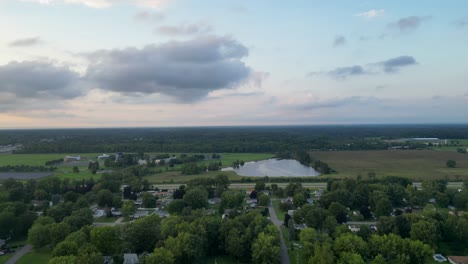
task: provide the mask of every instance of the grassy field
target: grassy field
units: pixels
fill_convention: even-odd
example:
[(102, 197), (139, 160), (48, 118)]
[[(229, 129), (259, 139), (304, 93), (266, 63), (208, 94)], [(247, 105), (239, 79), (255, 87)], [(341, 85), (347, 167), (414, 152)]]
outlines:
[[(336, 176), (343, 177), (355, 177), (359, 175), (366, 177), (369, 172), (375, 172), (378, 177), (385, 176), (400, 176), (409, 177), (415, 180), (421, 181), (427, 179), (442, 179), (457, 180), (468, 179), (468, 155), (454, 152), (425, 150), (389, 151), (340, 151), (318, 152), (311, 152), (311, 155), (314, 159), (318, 159), (328, 163), (330, 167), (338, 171)], [(446, 168), (446, 161), (451, 159), (457, 162), (457, 168)]]
[(284, 221), (284, 219), (286, 212), (280, 209), (280, 206), (281, 200), (277, 199), (273, 199), (272, 202), (272, 204), (275, 210), (278, 219)]
[(14, 254), (8, 254), (6, 255), (0, 256), (0, 264), (3, 264), (7, 262), (13, 255)]
[(28, 253), (16, 262), (18, 264), (47, 264), (49, 261), (51, 257), (51, 256), (50, 252), (44, 251), (36, 251)]
[(96, 159), (99, 154), (85, 153), (81, 154), (0, 154), (0, 166), (11, 165), (25, 165), (44, 166), (46, 161), (54, 160), (63, 158), (66, 156), (80, 156), (83, 158)]
[(192, 179), (199, 178), (212, 178), (220, 174), (227, 175), (230, 180), (239, 180), (243, 177), (238, 175), (233, 171), (223, 172), (216, 171), (206, 172), (194, 175), (182, 175), (180, 171), (170, 171), (143, 177), (151, 183), (155, 184), (162, 183), (186, 183)]

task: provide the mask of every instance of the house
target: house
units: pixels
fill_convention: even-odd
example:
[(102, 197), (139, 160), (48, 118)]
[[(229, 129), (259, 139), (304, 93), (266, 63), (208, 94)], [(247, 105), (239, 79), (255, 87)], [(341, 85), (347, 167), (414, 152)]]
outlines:
[(291, 216), (293, 216), (293, 215), (295, 211), (296, 210), (288, 210), (287, 214)]
[(137, 161), (138, 165), (147, 165), (147, 161), (142, 159), (141, 159)]
[(104, 217), (106, 214), (104, 209), (96, 209), (95, 212), (94, 217), (98, 218), (100, 217)]
[(137, 211), (133, 214), (133, 218), (136, 219), (144, 217), (149, 215), (149, 212), (147, 211)]
[(111, 256), (103, 256), (103, 263), (106, 264), (114, 264), (114, 262)]
[(248, 198), (247, 200), (246, 198), (246, 203), (250, 205), (250, 204), (257, 203), (257, 199), (252, 199)]
[(468, 264), (468, 256), (449, 256), (447, 257), (450, 263), (455, 264)]
[(294, 224), (294, 229), (297, 230), (301, 230), (307, 228), (307, 225), (305, 224)]
[(289, 198), (281, 199), (281, 203), (284, 203), (282, 204), (287, 203), (293, 203), (293, 198), (291, 197), (287, 197)]
[(124, 254), (124, 260), (123, 264), (138, 264), (139, 262), (139, 260), (137, 254)]
[(314, 205), (314, 203), (313, 199), (309, 198), (306, 200), (308, 204), (313, 205)]
[(220, 204), (221, 203), (221, 199), (219, 198), (211, 198), (213, 199), (209, 199), (208, 202), (210, 205)]
[(98, 156), (98, 160), (101, 159), (106, 159), (110, 157), (111, 156), (107, 154), (103, 154)]
[(313, 192), (313, 193), (315, 197), (315, 198), (319, 199), (322, 195), (323, 193), (323, 189), (320, 188), (320, 189)]
[(64, 161), (65, 162), (70, 162), (79, 161), (81, 160), (81, 156), (65, 156)]
[(348, 225), (348, 229), (352, 232), (354, 233), (360, 231), (360, 226)]

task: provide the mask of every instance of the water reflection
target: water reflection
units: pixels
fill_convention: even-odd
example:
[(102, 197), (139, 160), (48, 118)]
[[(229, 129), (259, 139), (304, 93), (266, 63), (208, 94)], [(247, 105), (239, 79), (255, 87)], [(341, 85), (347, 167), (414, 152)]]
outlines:
[(235, 171), (238, 175), (245, 176), (267, 176), (271, 177), (288, 176), (300, 177), (303, 176), (317, 176), (321, 174), (311, 167), (300, 164), (297, 160), (287, 160), (269, 159), (255, 162), (247, 162), (242, 166), (238, 168), (234, 169), (230, 167), (222, 169), (222, 171)]

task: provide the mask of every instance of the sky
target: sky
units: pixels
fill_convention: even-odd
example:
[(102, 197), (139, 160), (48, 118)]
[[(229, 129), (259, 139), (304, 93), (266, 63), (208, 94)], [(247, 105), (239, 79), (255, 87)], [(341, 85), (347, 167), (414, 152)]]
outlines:
[(307, 0), (81, 0), (0, 0), (0, 128), (143, 127), (178, 126), (309, 125), (338, 124), (383, 124), (468, 123), (468, 0), (355, 0), (329, 1)]

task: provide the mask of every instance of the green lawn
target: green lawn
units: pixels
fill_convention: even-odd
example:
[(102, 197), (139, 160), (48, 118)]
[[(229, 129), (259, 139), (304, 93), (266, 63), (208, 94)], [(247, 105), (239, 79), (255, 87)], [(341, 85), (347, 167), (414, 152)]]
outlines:
[(12, 254), (8, 254), (6, 255), (0, 256), (0, 264), (3, 264), (7, 262), (13, 255), (13, 252)]
[(83, 153), (81, 154), (0, 154), (0, 166), (11, 165), (25, 165), (44, 166), (46, 161), (54, 160), (63, 158), (66, 156), (80, 156), (83, 158), (96, 159), (99, 154), (94, 153)]
[(273, 200), (272, 199), (272, 203), (276, 213), (278, 219), (284, 221), (284, 219), (286, 212), (280, 209), (280, 206), (281, 200), (277, 199)]
[[(413, 178), (413, 180), (422, 181), (426, 179), (446, 179), (454, 181), (468, 179), (468, 155), (455, 152), (447, 151), (419, 150), (407, 150), (393, 151), (385, 150), (383, 151), (346, 151), (310, 152), (311, 156), (315, 159), (321, 160), (329, 164), (330, 167), (338, 171), (339, 173), (332, 175), (336, 177), (355, 177), (361, 175), (366, 178), (369, 172), (375, 172), (377, 177), (388, 176), (400, 176)], [(451, 159), (457, 161), (457, 168), (451, 169), (446, 167), (446, 161)]]
[(111, 223), (115, 222), (118, 218), (119, 217), (98, 217), (100, 218), (95, 218), (94, 217), (93, 222), (98, 223)]
[(51, 255), (49, 251), (34, 251), (25, 255), (20, 259), (18, 260), (17, 264), (47, 264), (51, 257)]

